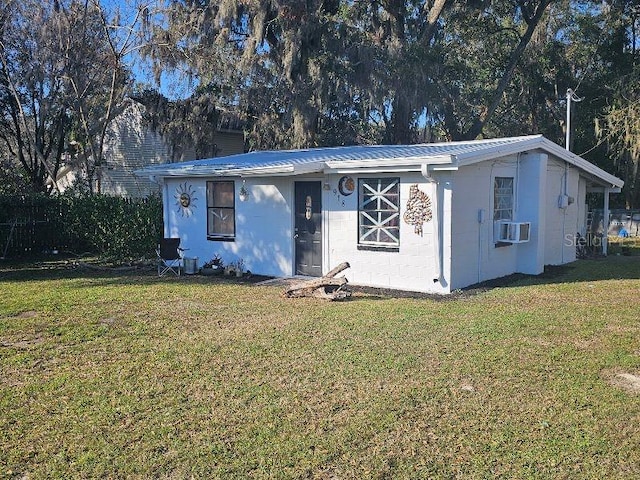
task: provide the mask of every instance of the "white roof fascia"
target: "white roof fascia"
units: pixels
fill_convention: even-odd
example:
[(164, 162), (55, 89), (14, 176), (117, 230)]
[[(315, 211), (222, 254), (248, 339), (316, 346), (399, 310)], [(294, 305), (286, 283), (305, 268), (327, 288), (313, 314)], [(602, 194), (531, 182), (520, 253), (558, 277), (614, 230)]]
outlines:
[(291, 164), (284, 164), (275, 166), (253, 167), (249, 166), (243, 167), (219, 168), (212, 168), (208, 166), (195, 167), (191, 166), (183, 168), (157, 168), (143, 169), (136, 171), (157, 177), (214, 177), (263, 176), (274, 176), (295, 175), (322, 172), (322, 162), (313, 162), (315, 163), (297, 165)]
[(429, 171), (456, 171), (460, 168), (456, 165), (440, 165), (436, 164), (434, 165), (428, 164), (429, 166)]
[(451, 164), (453, 157), (450, 155), (436, 155), (432, 156), (406, 157), (359, 160), (331, 161), (325, 161), (326, 166), (324, 173), (350, 174), (361, 173), (390, 173), (411, 172), (420, 171), (423, 164)]
[(541, 143), (544, 145), (542, 148), (548, 151), (558, 157), (580, 168), (601, 180), (604, 186), (608, 186), (622, 188), (625, 182), (603, 170), (579, 156), (552, 142), (543, 138)]
[(420, 171), (420, 166), (394, 166), (396, 167), (388, 166), (378, 166), (380, 167), (360, 168), (354, 168), (324, 169), (324, 174), (350, 174), (352, 175), (357, 174), (398, 173), (413, 172)]
[(163, 169), (143, 171), (157, 177), (201, 177), (205, 176), (209, 177), (236, 176), (241, 176), (245, 175), (250, 176), (291, 175), (294, 171), (293, 165), (279, 165), (274, 167), (246, 168), (221, 168), (217, 169), (203, 168)]
[(249, 167), (230, 170), (228, 176), (250, 176), (254, 177), (259, 176), (272, 176), (301, 175), (322, 172), (322, 162), (313, 162), (315, 163), (303, 164), (290, 164), (271, 167)]
[[(295, 174), (295, 167), (290, 164), (288, 165), (283, 165), (271, 167), (246, 168), (234, 169), (228, 170), (227, 176), (250, 176), (254, 177), (259, 176), (285, 176)], [(214, 172), (212, 175), (216, 175)]]
[(598, 180), (604, 185), (621, 188), (624, 184), (622, 180), (612, 175), (596, 166), (579, 156), (571, 152), (540, 135), (524, 137), (522, 139), (512, 143), (498, 146), (477, 152), (464, 153), (456, 155), (454, 163), (460, 166), (469, 165), (484, 161), (537, 149), (545, 151), (577, 167), (590, 174)]
[(316, 162), (303, 164), (298, 164), (294, 165), (294, 173), (300, 175), (300, 174), (317, 173), (322, 173), (324, 168), (324, 162), (320, 161)]

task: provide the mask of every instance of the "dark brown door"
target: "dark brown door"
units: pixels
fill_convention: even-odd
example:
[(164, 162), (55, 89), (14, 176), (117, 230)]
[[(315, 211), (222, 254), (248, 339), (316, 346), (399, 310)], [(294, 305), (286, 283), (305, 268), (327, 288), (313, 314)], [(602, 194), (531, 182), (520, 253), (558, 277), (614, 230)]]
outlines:
[(295, 227), (294, 231), (295, 245), (295, 275), (322, 276), (322, 233), (321, 182), (295, 182)]

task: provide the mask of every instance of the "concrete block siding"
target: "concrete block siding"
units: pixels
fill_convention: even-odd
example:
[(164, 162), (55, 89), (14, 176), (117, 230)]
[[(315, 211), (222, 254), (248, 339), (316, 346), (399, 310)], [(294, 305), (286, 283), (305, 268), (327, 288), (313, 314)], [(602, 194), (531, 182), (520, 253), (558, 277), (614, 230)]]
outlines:
[[(547, 188), (547, 194), (545, 198), (546, 217), (545, 226), (545, 242), (544, 265), (557, 265), (567, 263), (575, 260), (575, 245), (570, 241), (566, 238), (572, 239), (576, 232), (584, 230), (584, 227), (578, 228), (580, 204), (584, 205), (586, 201), (586, 194), (581, 198), (577, 197), (580, 193), (579, 186), (579, 172), (565, 163), (555, 159), (550, 159), (548, 163), (546, 180)], [(559, 208), (558, 203), (560, 195), (565, 194), (565, 174), (566, 176), (566, 194), (574, 198), (574, 202), (570, 204), (565, 208)]]
[[(325, 244), (329, 246), (326, 251), (324, 270), (326, 271), (343, 261), (348, 261), (352, 268), (346, 273), (351, 282), (370, 286), (402, 288), (419, 291), (444, 291), (439, 284), (435, 289), (433, 283), (435, 265), (434, 238), (436, 225), (433, 220), (424, 224), (422, 235), (416, 234), (413, 227), (400, 219), (400, 245), (397, 251), (358, 250), (358, 192), (346, 196), (340, 195), (336, 188), (340, 175), (329, 175), (326, 180), (331, 188), (325, 191), (323, 207), (326, 217)], [(401, 182), (400, 189), (400, 200), (401, 218), (409, 197), (410, 186), (415, 184), (433, 200), (435, 187), (419, 174), (410, 174), (353, 175), (355, 182), (362, 178), (399, 177)]]
[[(252, 179), (247, 180), (245, 186), (250, 192), (249, 201), (243, 202), (236, 199), (236, 237), (234, 241), (212, 241), (207, 239), (206, 188), (206, 178), (182, 178), (166, 180), (164, 187), (165, 209), (165, 235), (182, 239), (182, 246), (187, 249), (186, 256), (197, 257), (200, 266), (216, 254), (221, 255), (224, 261), (228, 263), (242, 258), (250, 271), (262, 274), (280, 276), (288, 276), (292, 274), (293, 257), (292, 226), (292, 182), (286, 178)], [(180, 211), (174, 198), (176, 189), (185, 183), (194, 190), (197, 198), (192, 215), (186, 216)], [(236, 178), (213, 178), (209, 180), (234, 180), (236, 194), (242, 185), (242, 181)]]
[[(581, 189), (578, 169), (567, 166), (566, 171), (567, 178), (566, 187), (567, 194), (574, 197), (574, 202), (564, 209), (558, 207), (558, 197), (565, 192), (565, 163), (555, 159), (548, 159), (546, 154), (532, 152), (527, 154), (513, 156), (460, 168), (453, 177), (453, 210), (451, 218), (453, 235), (453, 246), (451, 254), (452, 289), (517, 272), (533, 274), (543, 273), (544, 265), (566, 263), (575, 260), (575, 247), (565, 239), (580, 230), (581, 221), (579, 213), (584, 217), (586, 189), (583, 180)], [(493, 184), (495, 177), (514, 177), (514, 204), (513, 221), (531, 222), (530, 241), (526, 243), (506, 245), (497, 245), (496, 228), (493, 221)], [(479, 223), (479, 210), (483, 211), (484, 221)]]
[[(208, 241), (206, 234), (206, 178), (168, 179), (164, 186), (164, 197), (170, 199), (165, 209), (165, 235), (181, 237), (183, 247), (188, 249), (186, 255), (197, 258), (200, 266), (218, 252), (227, 263), (242, 258), (251, 272), (279, 276), (293, 275), (294, 252), (293, 231), (293, 195), (294, 179), (273, 177), (260, 179), (245, 178), (245, 187), (251, 192), (248, 202), (236, 201), (236, 237), (234, 242)], [(398, 252), (358, 250), (358, 228), (357, 191), (347, 197), (334, 193), (332, 189), (323, 191), (324, 254), (322, 271), (326, 272), (343, 261), (349, 261), (351, 267), (347, 273), (351, 282), (370, 286), (402, 288), (419, 291), (446, 291), (440, 284), (434, 284), (436, 263), (434, 247), (435, 221), (424, 224), (422, 235), (417, 235), (412, 226), (400, 221), (400, 246)], [(400, 204), (403, 213), (409, 197), (409, 186), (415, 183), (432, 198), (435, 187), (418, 174), (401, 175)], [(192, 215), (186, 216), (177, 205), (176, 192), (184, 183), (195, 192), (196, 199)], [(339, 176), (329, 176), (319, 181), (336, 187)], [(242, 182), (235, 178), (237, 193)], [(297, 180), (313, 180), (313, 178), (297, 178)]]

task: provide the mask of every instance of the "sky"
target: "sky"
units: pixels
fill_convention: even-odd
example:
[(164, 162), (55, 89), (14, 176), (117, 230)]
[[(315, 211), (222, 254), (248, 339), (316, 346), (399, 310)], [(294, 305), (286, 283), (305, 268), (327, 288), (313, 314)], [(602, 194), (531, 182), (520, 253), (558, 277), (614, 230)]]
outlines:
[[(146, 85), (155, 89), (159, 89), (163, 95), (172, 100), (188, 98), (194, 91), (198, 81), (191, 80), (184, 73), (179, 71), (169, 72), (163, 72), (161, 76), (159, 86), (156, 81), (150, 61), (142, 60), (134, 51), (126, 57), (135, 78), (136, 83)], [(120, 24), (124, 26), (132, 25), (136, 20), (140, 25), (140, 18), (137, 19), (138, 11), (139, 6), (147, 6), (152, 9), (160, 4), (164, 4), (163, 0), (100, 0), (100, 3), (107, 12), (113, 14), (118, 10), (120, 17)]]

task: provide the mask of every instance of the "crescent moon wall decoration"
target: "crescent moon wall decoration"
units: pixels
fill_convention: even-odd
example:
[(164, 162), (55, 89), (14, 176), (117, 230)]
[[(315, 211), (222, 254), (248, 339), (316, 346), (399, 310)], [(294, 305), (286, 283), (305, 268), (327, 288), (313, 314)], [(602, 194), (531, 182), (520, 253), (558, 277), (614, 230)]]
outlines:
[(355, 190), (355, 182), (353, 178), (349, 176), (344, 176), (339, 179), (338, 185), (338, 189), (341, 195), (348, 196), (352, 194)]

